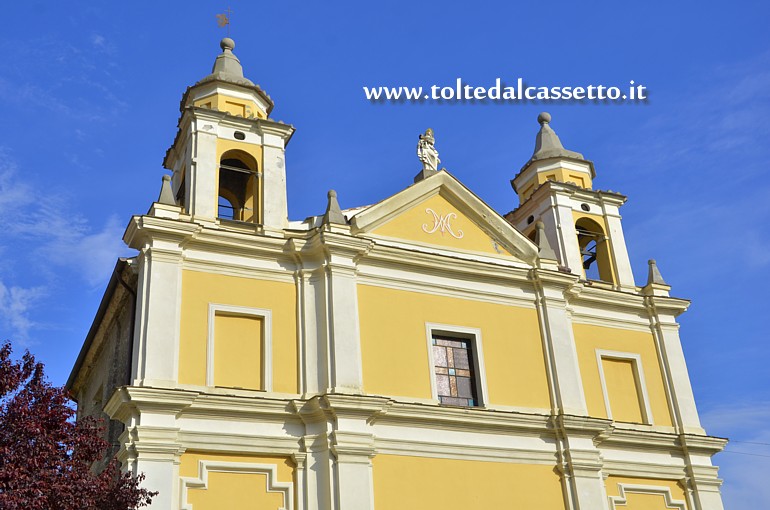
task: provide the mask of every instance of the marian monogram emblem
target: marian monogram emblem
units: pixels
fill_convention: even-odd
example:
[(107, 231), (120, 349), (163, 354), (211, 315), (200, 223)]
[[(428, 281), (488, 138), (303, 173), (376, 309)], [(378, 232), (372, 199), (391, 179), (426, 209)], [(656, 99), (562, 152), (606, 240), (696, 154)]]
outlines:
[(450, 220), (457, 218), (456, 214), (451, 212), (445, 215), (440, 215), (430, 208), (426, 208), (426, 213), (433, 216), (433, 225), (429, 227), (428, 224), (423, 224), (422, 227), (423, 231), (429, 234), (432, 234), (438, 231), (442, 236), (446, 233), (448, 233), (453, 237), (457, 239), (463, 238), (464, 234), (462, 230), (458, 230), (455, 234), (450, 224)]

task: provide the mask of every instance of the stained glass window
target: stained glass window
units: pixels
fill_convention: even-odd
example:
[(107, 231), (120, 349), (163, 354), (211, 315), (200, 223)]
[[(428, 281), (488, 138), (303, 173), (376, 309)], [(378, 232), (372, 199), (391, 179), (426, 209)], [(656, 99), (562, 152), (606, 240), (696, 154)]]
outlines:
[(432, 340), (437, 392), (439, 400), (442, 404), (461, 406), (478, 406), (472, 349), (472, 345), (470, 340), (440, 336), (434, 336)]

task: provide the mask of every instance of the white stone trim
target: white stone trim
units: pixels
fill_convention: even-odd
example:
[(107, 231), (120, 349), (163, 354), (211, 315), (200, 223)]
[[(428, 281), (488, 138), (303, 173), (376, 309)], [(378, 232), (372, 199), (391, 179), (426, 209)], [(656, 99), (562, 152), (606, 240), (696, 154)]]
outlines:
[(475, 376), (477, 389), (478, 393), (477, 397), (478, 401), (476, 407), (486, 407), (488, 403), (487, 381), (486, 380), (482, 340), (481, 329), (475, 328), (435, 323), (426, 323), (426, 339), (427, 343), (432, 397), (435, 403), (439, 402), (437, 391), (435, 372), (435, 360), (433, 356), (433, 346), (432, 342), (434, 333), (443, 334), (469, 340), (472, 344)]
[(643, 419), (645, 424), (653, 424), (653, 416), (651, 410), (642, 364), (641, 356), (638, 354), (615, 351), (596, 349), (596, 356), (602, 390), (608, 419), (613, 419), (602, 361), (604, 359), (631, 360), (634, 364), (634, 374), (637, 390), (642, 399), (642, 407)]
[(257, 317), (263, 319), (262, 372), (262, 390), (272, 392), (272, 310), (232, 305), (209, 303), (208, 312), (208, 324), (206, 366), (206, 386), (214, 386), (214, 359), (215, 347), (214, 343), (215, 335), (214, 327), (216, 314), (221, 311), (229, 315), (247, 317)]
[(212, 471), (216, 472), (231, 473), (266, 474), (266, 492), (282, 493), (284, 498), (284, 505), (279, 510), (294, 510), (294, 482), (278, 482), (277, 465), (273, 464), (265, 464), (199, 460), (199, 478), (185, 477), (180, 477), (180, 510), (193, 510), (193, 506), (187, 502), (188, 488), (201, 489), (208, 489), (208, 473)]
[(661, 495), (664, 497), (666, 508), (669, 509), (686, 510), (686, 502), (681, 500), (674, 500), (670, 488), (661, 486), (630, 484), (618, 483), (619, 496), (609, 496), (609, 506), (610, 510), (616, 510), (620, 506), (626, 507), (627, 502), (626, 493), (630, 493), (654, 495)]

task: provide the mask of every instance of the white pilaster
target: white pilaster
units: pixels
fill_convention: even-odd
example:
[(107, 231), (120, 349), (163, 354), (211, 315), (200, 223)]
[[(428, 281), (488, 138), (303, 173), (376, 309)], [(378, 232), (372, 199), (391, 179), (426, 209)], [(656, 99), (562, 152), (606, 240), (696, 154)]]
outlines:
[(635, 291), (635, 283), (621, 223), (621, 219), (617, 206), (605, 203), (603, 205), (605, 218), (608, 230), (607, 234), (610, 242), (612, 260), (617, 273), (617, 284), (626, 290)]
[(195, 220), (214, 221), (217, 216), (218, 182), (217, 133), (215, 122), (207, 119), (196, 119), (192, 124), (193, 131), (191, 138), (193, 143), (190, 176), (189, 212)]
[(334, 393), (361, 393), (363, 389), (362, 360), (361, 353), (356, 270), (356, 258), (368, 248), (370, 242), (338, 233), (322, 232), (319, 239), (325, 253), (325, 267), (326, 275), (325, 288), (326, 332), (328, 339), (329, 371), (329, 390)]
[(265, 135), (265, 140), (263, 162), (263, 224), (267, 227), (282, 229), (288, 227), (288, 212), (286, 182), (285, 153), (282, 139), (278, 137)]
[(327, 266), (327, 301), (326, 305), (331, 363), (330, 371), (331, 373), (330, 390), (336, 393), (360, 393), (363, 388), (362, 365), (358, 316), (357, 286), (353, 261), (344, 257), (333, 255)]
[(139, 280), (137, 298), (137, 310), (132, 367), (132, 376), (135, 385), (175, 385), (178, 377), (178, 363), (180, 323), (181, 275), (181, 252), (175, 243), (155, 239), (152, 243), (141, 249), (139, 260)]
[(605, 420), (601, 420), (563, 415), (558, 417), (555, 421), (560, 437), (560, 442), (562, 447), (561, 464), (569, 485), (570, 503), (570, 510), (607, 510), (609, 506), (602, 470), (602, 462), (599, 450), (594, 446), (594, 439), (597, 435), (607, 431), (609, 423)]
[(146, 508), (154, 510), (156, 509), (161, 510), (175, 509), (179, 508), (179, 462), (172, 457), (164, 458), (147, 458), (139, 456), (134, 463), (135, 469), (135, 473), (142, 473), (146, 476), (141, 486), (150, 491), (159, 493), (152, 498), (152, 504)]
[(542, 334), (547, 347), (546, 351), (550, 359), (552, 383), (556, 393), (555, 398), (557, 410), (564, 414), (584, 416), (588, 414), (580, 374), (574, 337), (571, 321), (567, 311), (567, 302), (564, 296), (565, 290), (575, 281), (576, 277), (550, 273), (533, 269), (538, 295), (538, 312), (540, 316)]
[(676, 309), (683, 312), (682, 303), (678, 300), (662, 297), (648, 296), (647, 305), (654, 337), (658, 343), (662, 354), (664, 372), (673, 402), (676, 424), (683, 433), (705, 434), (700, 422), (679, 334), (679, 327), (675, 319), (675, 312), (665, 304), (679, 304)]
[(326, 292), (325, 272), (324, 268), (312, 265), (301, 269), (297, 273), (298, 291), (301, 339), (303, 380), (305, 386), (300, 390), (308, 397), (325, 391), (330, 385), (328, 378), (329, 369), (327, 331), (327, 317), (325, 312)]
[(568, 197), (557, 194), (554, 197), (554, 204), (553, 209), (556, 220), (556, 226), (558, 234), (558, 254), (560, 258), (560, 264), (569, 268), (575, 276), (582, 277), (583, 272), (582, 265), (582, 257), (578, 243), (571, 201)]

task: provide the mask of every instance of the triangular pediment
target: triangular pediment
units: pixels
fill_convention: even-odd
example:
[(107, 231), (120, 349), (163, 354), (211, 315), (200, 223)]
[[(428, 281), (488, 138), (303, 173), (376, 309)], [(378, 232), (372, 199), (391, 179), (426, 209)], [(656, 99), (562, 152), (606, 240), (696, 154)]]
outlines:
[(535, 245), (490, 207), (446, 171), (442, 171), (378, 203), (355, 215), (351, 221), (353, 233), (362, 233), (419, 245), (434, 246), (459, 252), (476, 253), (497, 257), (512, 257), (533, 264), (538, 253)]

